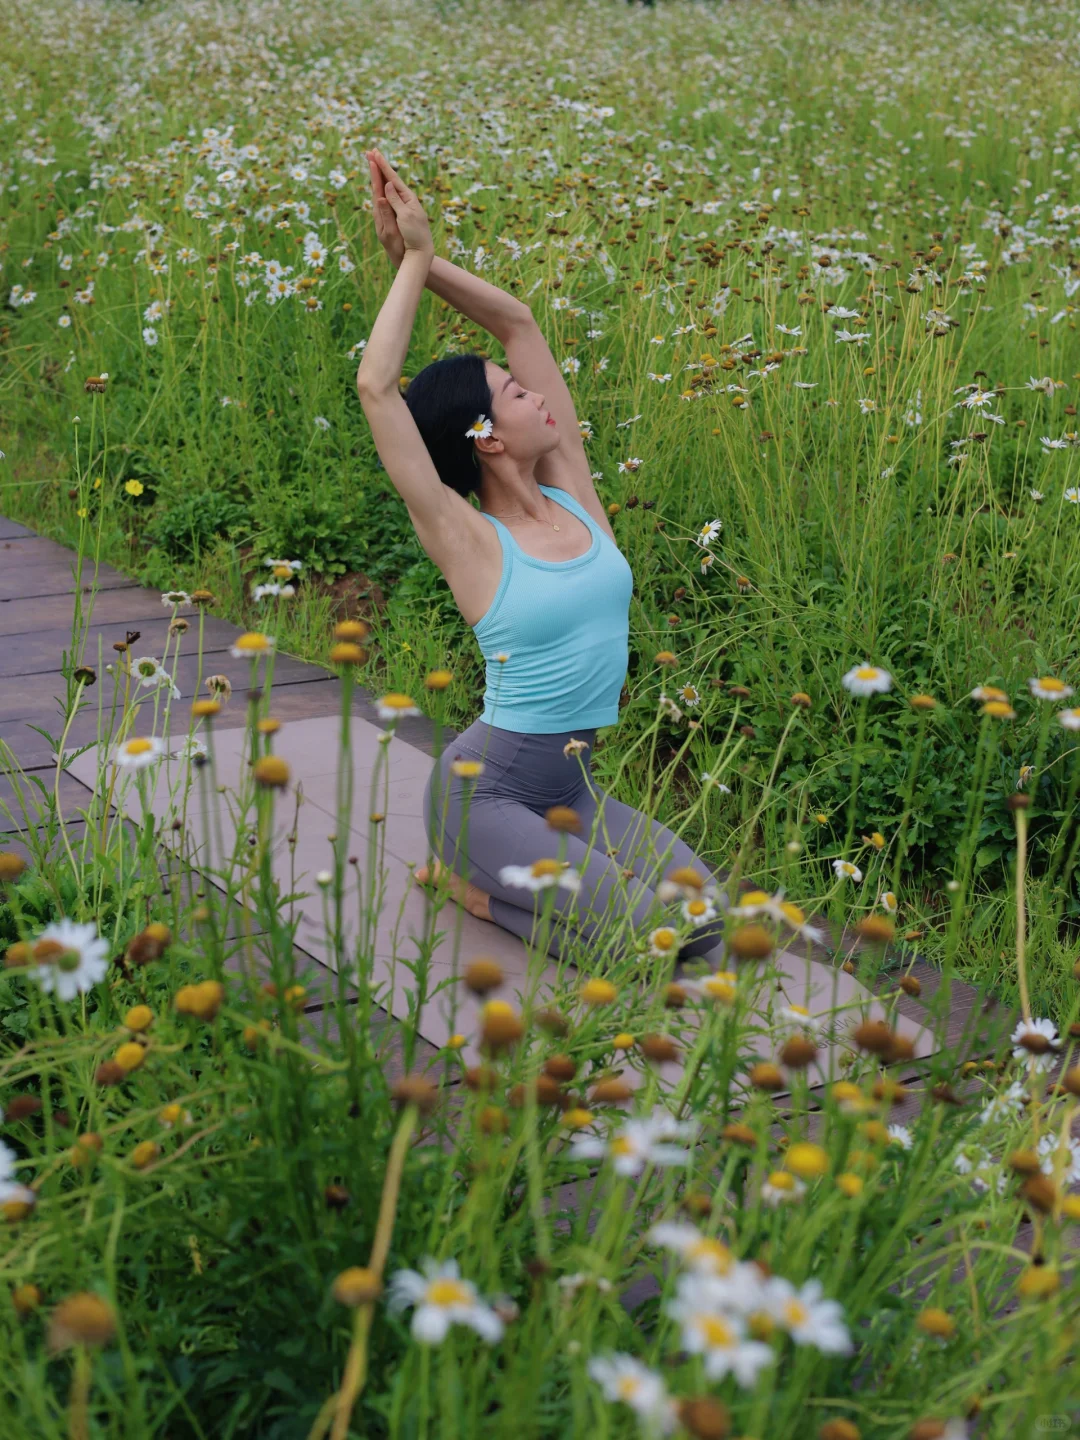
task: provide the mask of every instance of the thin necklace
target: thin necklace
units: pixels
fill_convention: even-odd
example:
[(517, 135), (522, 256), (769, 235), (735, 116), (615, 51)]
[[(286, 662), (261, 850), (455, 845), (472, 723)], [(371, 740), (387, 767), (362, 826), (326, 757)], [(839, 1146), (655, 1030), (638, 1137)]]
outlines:
[[(507, 518), (526, 518), (523, 511), (508, 515), (494, 516), (495, 519), (504, 520)], [(552, 525), (553, 530), (560, 531), (560, 527), (557, 523)], [(489, 514), (493, 514), (493, 512), (488, 512)]]

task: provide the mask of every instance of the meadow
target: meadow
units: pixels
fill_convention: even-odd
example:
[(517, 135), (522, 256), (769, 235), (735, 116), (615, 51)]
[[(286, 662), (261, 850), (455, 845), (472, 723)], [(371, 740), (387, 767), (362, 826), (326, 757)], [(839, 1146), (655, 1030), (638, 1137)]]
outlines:
[[(83, 650), (95, 594), (81, 596), (58, 671), (57, 735), (86, 706), (101, 707), (101, 789), (143, 786), (167, 745), (185, 743), (192, 767), (172, 800), (180, 825), (212, 762), (216, 696), (172, 687), (209, 611), (272, 639), (247, 727), (252, 776), (220, 817), (214, 885), (165, 885), (154, 827), (123, 827), (96, 800), (78, 845), (7, 748), (0, 748), (27, 848), (0, 850), (0, 1273), (0, 1429), (42, 1438), (675, 1435), (884, 1440), (1014, 1436), (1076, 1424), (1079, 977), (1077, 607), (1080, 574), (1078, 5), (778, 3), (379, 3), (311, 9), (293, 0), (8, 0), (0, 30), (0, 512), (169, 594), (176, 645), (144, 679)], [(344, 839), (322, 878), (335, 962), (335, 1035), (316, 1034), (300, 1004), (290, 903), (270, 864), (272, 818), (290, 804), (290, 774), (274, 754), (273, 653), (329, 662), (374, 697), (400, 697), (460, 731), (480, 712), (481, 656), (378, 461), (354, 389), (355, 370), (393, 270), (375, 239), (364, 149), (376, 144), (422, 198), (441, 254), (529, 303), (573, 391), (597, 486), (634, 574), (630, 669), (619, 724), (601, 733), (593, 766), (601, 785), (683, 831), (728, 883), (675, 876), (683, 931), (709, 906), (727, 908), (731, 970), (680, 973), (654, 931), (625, 953), (582, 954), (554, 1001), (513, 992), (481, 957), (461, 955), (459, 984), (484, 1000), (481, 1026), (420, 1071), (415, 1018), (376, 1024), (370, 953), (342, 942), (341, 911), (358, 900)], [(943, 1045), (927, 1064), (919, 1110), (897, 1124), (898, 1002), (914, 956), (991, 987), (1020, 1016), (1009, 1042), (990, 1056)], [(775, 999), (774, 952), (828, 927), (847, 936), (847, 966), (879, 986), (890, 1020), (795, 1013)], [(422, 303), (402, 385), (433, 357), (500, 347), (431, 294)], [(261, 978), (228, 917), (240, 899), (261, 939)], [(347, 704), (339, 754), (341, 795), (352, 792)]]

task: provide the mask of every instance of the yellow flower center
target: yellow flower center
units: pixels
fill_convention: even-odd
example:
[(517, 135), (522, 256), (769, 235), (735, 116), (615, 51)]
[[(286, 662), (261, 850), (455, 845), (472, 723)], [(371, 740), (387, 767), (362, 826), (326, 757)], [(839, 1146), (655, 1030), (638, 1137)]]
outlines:
[(720, 975), (715, 975), (705, 979), (702, 983), (703, 990), (712, 998), (728, 1003), (734, 1000), (736, 992), (734, 986), (729, 979)]
[(719, 1273), (727, 1273), (732, 1264), (732, 1257), (729, 1248), (717, 1239), (703, 1238), (696, 1241), (687, 1248), (686, 1257), (692, 1263), (705, 1261)]
[(741, 897), (740, 905), (756, 905), (764, 903), (768, 901), (769, 897), (767, 893), (761, 890), (749, 891)]
[(781, 1171), (777, 1171), (772, 1173), (769, 1177), (769, 1184), (773, 1189), (782, 1190), (793, 1190), (795, 1181), (793, 1176)]
[(1063, 682), (1053, 677), (1044, 677), (1039, 679), (1038, 684), (1041, 689), (1057, 695), (1062, 693), (1066, 688)]
[(263, 652), (269, 648), (267, 636), (257, 632), (247, 632), (240, 635), (235, 642), (235, 648), (241, 651), (254, 654)]
[(792, 1327), (804, 1325), (809, 1317), (809, 1313), (806, 1306), (796, 1298), (792, 1297), (785, 1301), (783, 1308), (784, 1316), (787, 1324)]
[(703, 900), (693, 900), (687, 903), (687, 910), (689, 914), (700, 915), (707, 912), (708, 904)]
[(858, 679), (868, 681), (876, 679), (879, 673), (875, 667), (865, 667), (859, 667), (856, 673)]
[(675, 931), (668, 927), (662, 927), (653, 932), (652, 941), (655, 948), (659, 950), (666, 950), (671, 948), (675, 942)]
[(551, 858), (542, 858), (533, 862), (530, 873), (537, 878), (550, 875), (559, 875), (561, 868), (559, 860)]
[(613, 1156), (620, 1157), (625, 1157), (634, 1154), (634, 1148), (629, 1138), (625, 1136), (617, 1136), (611, 1142), (610, 1147), (610, 1151)]
[(798, 906), (791, 902), (781, 902), (780, 908), (786, 919), (794, 926), (798, 927), (805, 923), (805, 914)]
[(639, 1391), (641, 1382), (637, 1377), (630, 1375), (621, 1377), (617, 1383), (617, 1392), (620, 1400), (630, 1404)]
[(730, 1348), (734, 1341), (734, 1333), (729, 1324), (719, 1316), (711, 1315), (697, 1316), (698, 1327), (707, 1345), (713, 1348)]
[(425, 1302), (436, 1306), (447, 1307), (454, 1305), (470, 1303), (470, 1295), (463, 1285), (458, 1281), (451, 1279), (444, 1278), (432, 1281), (428, 1286), (425, 1292)]
[(150, 740), (144, 737), (137, 737), (128, 741), (124, 748), (126, 754), (134, 756), (147, 753), (153, 748)]

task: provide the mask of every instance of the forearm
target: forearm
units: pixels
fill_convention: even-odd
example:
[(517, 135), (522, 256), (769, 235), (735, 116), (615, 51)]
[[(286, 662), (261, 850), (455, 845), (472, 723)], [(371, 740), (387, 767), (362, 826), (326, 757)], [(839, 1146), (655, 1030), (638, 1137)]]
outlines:
[(500, 341), (512, 326), (533, 318), (529, 306), (505, 291), (441, 257), (436, 256), (432, 262), (426, 282), (427, 288), (438, 295), (470, 320)]
[(380, 389), (397, 389), (407, 354), (420, 297), (424, 289), (431, 261), (431, 253), (408, 249), (403, 257), (388, 294), (377, 315), (357, 374), (357, 385)]

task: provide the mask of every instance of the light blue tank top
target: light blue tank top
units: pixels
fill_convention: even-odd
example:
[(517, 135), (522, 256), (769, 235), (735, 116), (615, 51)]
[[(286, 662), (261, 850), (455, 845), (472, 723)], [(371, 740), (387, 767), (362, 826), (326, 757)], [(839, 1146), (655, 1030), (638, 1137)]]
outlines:
[[(633, 584), (631, 568), (620, 550), (576, 498), (561, 488), (540, 484), (538, 488), (554, 502), (583, 521), (593, 538), (589, 551), (568, 561), (549, 561), (525, 554), (502, 521), (481, 511), (496, 527), (502, 545), (503, 563), (500, 583), (489, 610), (473, 627), (487, 666), (482, 722), (516, 732), (545, 734), (617, 724), (619, 698), (628, 668), (629, 607)], [(504, 663), (493, 658), (501, 651), (510, 655)]]

